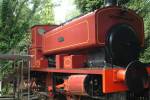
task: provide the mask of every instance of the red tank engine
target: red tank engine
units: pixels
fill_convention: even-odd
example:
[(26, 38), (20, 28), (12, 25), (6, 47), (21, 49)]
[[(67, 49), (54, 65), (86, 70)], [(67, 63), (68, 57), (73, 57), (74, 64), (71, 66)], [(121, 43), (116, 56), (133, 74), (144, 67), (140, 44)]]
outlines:
[(32, 27), (32, 42), (30, 50), (30, 54), (34, 57), (31, 59), (32, 71), (37, 73), (39, 72), (46, 73), (47, 77), (46, 82), (46, 86), (48, 87), (48, 91), (54, 94), (73, 95), (85, 96), (89, 95), (91, 97), (100, 97), (106, 94), (120, 92), (124, 92), (128, 90), (136, 94), (140, 94), (149, 88), (149, 79), (150, 69), (147, 65), (140, 62), (139, 60), (139, 56), (141, 49), (144, 45), (144, 26), (142, 18), (137, 15), (134, 11), (116, 6), (112, 5), (107, 7), (102, 8), (80, 17), (74, 19), (59, 26), (55, 25), (39, 25)]

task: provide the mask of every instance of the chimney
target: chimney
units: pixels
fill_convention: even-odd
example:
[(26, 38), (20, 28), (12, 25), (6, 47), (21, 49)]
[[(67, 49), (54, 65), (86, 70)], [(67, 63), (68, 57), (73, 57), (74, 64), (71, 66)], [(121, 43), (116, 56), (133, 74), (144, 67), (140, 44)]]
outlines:
[(117, 0), (105, 0), (105, 6), (113, 6), (117, 5)]

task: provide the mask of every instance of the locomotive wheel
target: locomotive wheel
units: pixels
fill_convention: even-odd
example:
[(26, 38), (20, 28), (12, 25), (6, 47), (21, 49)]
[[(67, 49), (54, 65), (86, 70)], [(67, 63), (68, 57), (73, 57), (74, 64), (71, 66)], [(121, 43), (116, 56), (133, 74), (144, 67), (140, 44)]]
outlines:
[[(139, 96), (132, 92), (127, 92), (126, 95), (126, 99), (128, 100), (150, 100), (149, 96), (150, 98), (149, 91), (148, 89), (144, 89), (146, 90)], [(142, 98), (143, 99), (141, 99), (141, 98)]]
[(53, 98), (53, 100), (67, 100), (66, 96), (62, 94), (55, 94)]
[(134, 61), (130, 63), (129, 63), (127, 67), (126, 72), (125, 80), (128, 87), (131, 92), (133, 92), (138, 95), (142, 94), (142, 93), (146, 90), (144, 89), (149, 87), (149, 83), (148, 79), (149, 81), (148, 77), (148, 73), (146, 69), (145, 64), (142, 63), (138, 61)]
[(97, 75), (88, 75), (85, 80), (84, 83), (84, 87), (87, 94), (92, 97), (98, 97), (103, 95), (102, 90), (102, 77)]
[[(126, 97), (126, 93), (124, 92), (122, 93), (118, 93), (108, 94), (105, 96), (105, 100), (127, 100)], [(129, 100), (130, 100), (130, 99), (129, 98)]]

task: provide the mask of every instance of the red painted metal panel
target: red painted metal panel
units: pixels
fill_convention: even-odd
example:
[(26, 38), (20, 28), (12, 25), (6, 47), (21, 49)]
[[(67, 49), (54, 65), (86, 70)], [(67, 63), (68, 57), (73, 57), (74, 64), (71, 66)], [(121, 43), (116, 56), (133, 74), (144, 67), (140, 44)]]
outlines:
[(104, 69), (103, 72), (103, 84), (102, 82), (103, 86), (103, 91), (104, 93), (108, 93), (119, 92), (128, 90), (128, 89), (124, 81), (117, 81), (116, 79), (117, 73), (115, 73), (121, 69), (119, 69), (115, 68), (117, 69), (113, 69), (109, 68), (111, 69)]
[(117, 7), (108, 7), (107, 9), (105, 8), (97, 10), (95, 15), (96, 19), (96, 31), (98, 36), (97, 37), (97, 42), (100, 44), (105, 44), (106, 34), (110, 29), (113, 26), (118, 24), (125, 23), (131, 25), (138, 34), (141, 44), (142, 47), (144, 44), (144, 26), (142, 18), (138, 16), (135, 12), (129, 10), (125, 10), (121, 8)]
[(78, 68), (84, 68), (85, 67), (86, 57), (87, 56), (81, 55), (68, 55), (70, 56), (65, 56), (64, 59), (64, 67), (65, 69)]
[(31, 65), (33, 68), (37, 68), (48, 67), (48, 61), (49, 60), (45, 59), (42, 49), (42, 38), (43, 36), (46, 32), (51, 30), (59, 26), (55, 25), (35, 25), (37, 26), (33, 26), (31, 32), (32, 30), (32, 42), (29, 52), (30, 50), (30, 55), (33, 55), (33, 58), (31, 60)]
[(48, 67), (48, 61), (43, 55), (42, 49), (40, 48), (34, 48), (30, 49), (30, 55), (34, 55), (33, 56), (31, 59), (31, 67), (34, 68), (43, 68)]
[(42, 47), (42, 35), (48, 31), (49, 31), (59, 26), (55, 25), (35, 25), (37, 26), (33, 26), (31, 30), (32, 34), (32, 41), (31, 48), (35, 48), (38, 47), (36, 48)]
[(36, 66), (36, 60), (39, 59), (40, 59), (40, 58), (42, 54), (42, 53), (41, 49), (37, 48), (35, 49), (30, 49), (30, 55), (34, 55), (33, 56), (31, 59), (31, 66), (35, 68), (39, 66)]
[(107, 8), (103, 8), (91, 13), (76, 19), (61, 26), (51, 31), (44, 35), (43, 40), (43, 48), (44, 54), (49, 54), (62, 52), (71, 50), (73, 51), (81, 49), (95, 47), (100, 46), (105, 46), (106, 36), (108, 32), (113, 26), (118, 24), (125, 23), (131, 25), (138, 34), (142, 46), (143, 46), (144, 38), (144, 32), (143, 23), (142, 19), (133, 12), (129, 10), (125, 11), (124, 9), (116, 7), (109, 7)]
[(61, 55), (56, 55), (55, 59), (56, 57), (56, 69), (60, 69), (64, 67), (64, 56), (67, 56), (63, 54), (59, 54)]
[(62, 69), (48, 68), (43, 68), (39, 69), (33, 68), (30, 70), (35, 71), (45, 72), (54, 73), (52, 72), (57, 73), (63, 73), (76, 74), (102, 74), (103, 72), (102, 67), (101, 69), (99, 68), (84, 68), (80, 69), (82, 68), (78, 69)]
[(68, 50), (76, 50), (84, 48), (91, 46), (96, 43), (95, 38), (95, 18), (94, 13), (89, 13), (91, 14), (86, 15), (74, 20), (63, 25), (45, 34), (43, 38), (43, 50), (45, 54), (52, 53), (60, 52)]
[(150, 66), (147, 67), (147, 71), (149, 74), (150, 77)]

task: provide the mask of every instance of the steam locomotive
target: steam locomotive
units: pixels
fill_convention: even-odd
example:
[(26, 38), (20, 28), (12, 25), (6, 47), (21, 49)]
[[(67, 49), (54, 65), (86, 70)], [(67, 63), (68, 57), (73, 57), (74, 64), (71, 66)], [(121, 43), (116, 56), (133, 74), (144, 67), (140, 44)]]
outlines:
[(32, 41), (30, 50), (30, 54), (33, 55), (31, 62), (31, 81), (33, 77), (36, 84), (36, 89), (31, 87), (31, 90), (36, 91), (47, 91), (50, 97), (57, 100), (96, 100), (101, 100), (102, 98), (108, 100), (137, 100), (142, 97), (142, 100), (150, 100), (149, 96), (149, 91), (150, 83), (149, 79), (150, 71), (150, 67), (146, 64), (139, 61), (139, 58), (141, 50), (144, 46), (144, 28), (143, 19), (139, 16), (133, 11), (128, 9), (117, 6), (117, 0), (106, 0), (106, 6), (85, 15), (72, 20), (61, 25), (37, 25), (32, 27)]

